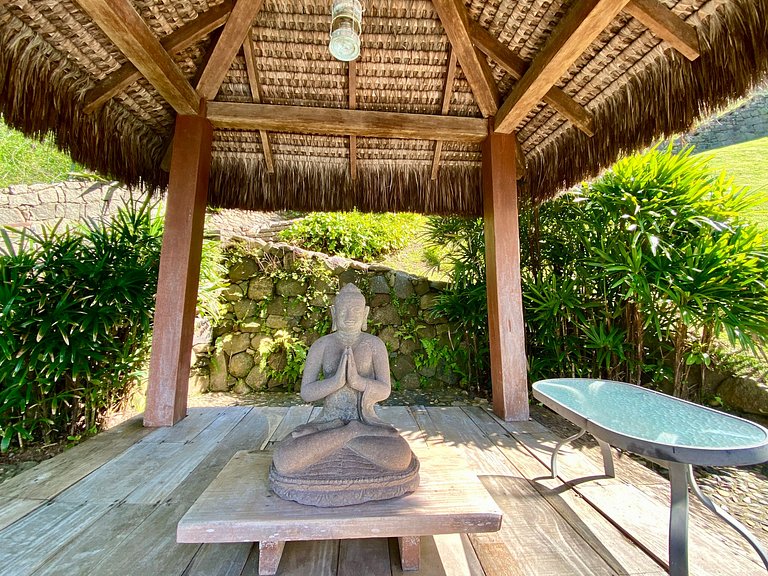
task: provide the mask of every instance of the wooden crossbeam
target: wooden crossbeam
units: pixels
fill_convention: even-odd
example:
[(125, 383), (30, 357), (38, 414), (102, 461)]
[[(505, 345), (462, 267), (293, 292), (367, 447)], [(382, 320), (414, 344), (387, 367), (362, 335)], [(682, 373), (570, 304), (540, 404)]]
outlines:
[(555, 29), (544, 47), (534, 58), (525, 74), (515, 86), (495, 117), (495, 131), (502, 133), (511, 133), (526, 116), (543, 98), (546, 94), (625, 6), (629, 0), (582, 0), (573, 4), (569, 11)]
[(390, 138), (458, 141), (463, 142), (481, 142), (487, 137), (487, 121), (480, 118), (461, 117), (340, 109), (218, 102), (209, 102), (208, 107), (208, 117), (216, 128), (228, 129), (263, 130), (279, 132)]
[[(514, 78), (519, 80), (527, 70), (528, 64), (514, 52), (504, 45), (477, 22), (472, 21), (470, 25), (470, 31), (473, 41), (478, 48), (497, 63)], [(560, 89), (554, 86), (543, 96), (543, 101), (551, 106), (566, 118), (575, 126), (590, 137), (594, 135), (594, 119), (591, 113)]]
[[(225, 2), (201, 14), (194, 20), (183, 26), (162, 39), (161, 44), (168, 54), (173, 54), (179, 52), (189, 47), (225, 23), (232, 9), (232, 4), (231, 0), (225, 0)], [(87, 93), (84, 100), (84, 113), (91, 113), (103, 106), (110, 99), (141, 78), (141, 73), (130, 61), (105, 78)]]
[(175, 63), (129, 0), (76, 0), (79, 4), (125, 56), (153, 86), (178, 114), (189, 115), (196, 115), (200, 107), (200, 98)]
[[(356, 90), (357, 84), (356, 80), (357, 76), (356, 64), (356, 60), (349, 61), (348, 78), (348, 85), (349, 99), (348, 106), (350, 110), (356, 109)], [(350, 176), (353, 181), (357, 179), (357, 144), (355, 135), (351, 135), (349, 139)]]
[(200, 77), (197, 87), (198, 93), (208, 101), (214, 100), (223, 80), (231, 66), (233, 61), (244, 42), (251, 28), (254, 19), (261, 7), (263, 0), (237, 0), (233, 9), (210, 57)]
[[(256, 66), (253, 48), (253, 41), (248, 33), (243, 43), (243, 47), (246, 70), (253, 101), (255, 103), (262, 103), (261, 87)], [(264, 158), (268, 173), (274, 173), (274, 161), (269, 140), (268, 133), (264, 130), (259, 131)]]
[(469, 18), (463, 0), (433, 0), (433, 5), (442, 23), (463, 72), (471, 88), (478, 106), (483, 116), (487, 117), (495, 115), (498, 109), (498, 91), (490, 68), (484, 57), (475, 47), (472, 42), (469, 31)]
[[(444, 89), (441, 113), (444, 116), (448, 114), (452, 95), (457, 64), (457, 58), (454, 50), (450, 50), (449, 59), (446, 77), (446, 81)], [(434, 156), (431, 174), (431, 180), (437, 180), (443, 143), (443, 140), (437, 140), (435, 146)]]
[(700, 50), (698, 36), (695, 28), (687, 23), (657, 0), (631, 0), (623, 10), (638, 20), (657, 36), (664, 40), (684, 56), (692, 61), (700, 57)]

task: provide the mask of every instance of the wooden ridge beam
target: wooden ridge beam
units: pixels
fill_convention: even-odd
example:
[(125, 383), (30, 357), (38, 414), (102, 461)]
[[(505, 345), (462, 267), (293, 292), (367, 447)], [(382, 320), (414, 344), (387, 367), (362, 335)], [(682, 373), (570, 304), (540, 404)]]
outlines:
[[(261, 86), (259, 81), (253, 48), (253, 42), (249, 33), (245, 39), (242, 46), (243, 47), (246, 70), (253, 101), (255, 103), (261, 103), (262, 99)], [(274, 161), (267, 131), (259, 131), (263, 154), (267, 170), (270, 174), (274, 173)]]
[[(453, 91), (455, 75), (457, 66), (457, 58), (454, 50), (449, 49), (449, 59), (441, 109), (441, 113), (444, 117), (448, 114)], [(437, 180), (443, 143), (443, 140), (436, 140), (431, 176), (431, 180)]]
[(698, 35), (695, 28), (687, 23), (681, 18), (657, 0), (630, 0), (623, 10), (638, 20), (657, 36), (665, 41), (689, 60), (693, 61), (700, 56), (700, 49)]
[[(514, 78), (518, 80), (524, 75), (529, 65), (514, 52), (504, 45), (477, 22), (472, 21), (470, 25), (470, 31), (473, 41), (477, 47), (489, 57), (495, 61), (508, 73)], [(554, 86), (543, 96), (543, 101), (551, 106), (580, 130), (590, 137), (594, 135), (594, 118), (590, 112), (559, 88)]]
[[(191, 46), (225, 23), (232, 9), (232, 0), (226, 0), (222, 3), (201, 14), (194, 20), (181, 27), (162, 39), (160, 43), (169, 55), (179, 52)], [(91, 113), (97, 110), (109, 100), (142, 77), (141, 73), (130, 61), (102, 80), (87, 93), (84, 100), (84, 113)]]
[(349, 135), (369, 137), (458, 141), (480, 143), (487, 137), (487, 120), (478, 118), (369, 111), (327, 108), (217, 102), (209, 102), (208, 107), (208, 117), (216, 128), (228, 129), (263, 130), (279, 132), (336, 135)]
[(573, 4), (569, 11), (555, 29), (543, 48), (534, 58), (525, 74), (514, 87), (495, 117), (495, 131), (502, 133), (511, 133), (526, 116), (543, 98), (546, 94), (625, 6), (629, 0), (582, 0)]
[(129, 0), (111, 0), (107, 2), (100, 0), (77, 0), (77, 2), (126, 57), (141, 73), (178, 114), (189, 115), (197, 115), (200, 108), (200, 97), (186, 79), (179, 68)]
[[(356, 109), (356, 94), (357, 80), (356, 60), (349, 61), (348, 74), (348, 106), (350, 110)], [(350, 177), (354, 181), (357, 177), (357, 143), (355, 135), (350, 135), (349, 140)]]
[(498, 91), (490, 68), (484, 57), (475, 47), (472, 42), (469, 31), (469, 19), (463, 0), (433, 0), (433, 5), (442, 23), (463, 72), (471, 88), (478, 106), (484, 117), (494, 116), (498, 109)]
[(223, 80), (226, 75), (251, 28), (254, 19), (262, 6), (263, 0), (237, 0), (224, 27), (213, 51), (201, 75), (197, 85), (197, 92), (208, 101), (214, 100)]

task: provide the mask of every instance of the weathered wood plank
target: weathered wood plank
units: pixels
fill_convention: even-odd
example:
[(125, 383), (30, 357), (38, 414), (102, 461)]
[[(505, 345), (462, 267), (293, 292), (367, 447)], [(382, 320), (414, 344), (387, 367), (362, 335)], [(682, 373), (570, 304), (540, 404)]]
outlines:
[(338, 576), (358, 576), (364, 574), (368, 576), (391, 576), (389, 549), (388, 539), (384, 538), (371, 538), (367, 539), (357, 539), (341, 540), (339, 553)]
[(182, 576), (238, 576), (242, 574), (252, 548), (253, 543), (233, 543), (229, 544), (206, 544), (201, 546), (191, 563), (184, 572)]
[(3, 497), (21, 497), (29, 499), (48, 499), (52, 498), (102, 466), (117, 457), (152, 431), (143, 427), (141, 416), (137, 416), (70, 449), (7, 481), (2, 484)]
[(46, 503), (44, 500), (38, 500), (19, 498), (10, 498), (0, 497), (0, 531), (22, 518)]
[(475, 476), (465, 470), (461, 459), (451, 451), (432, 448), (428, 458), (421, 454), (421, 484), (416, 492), (399, 498), (337, 508), (315, 508), (276, 498), (269, 489), (267, 479), (271, 458), (268, 452), (240, 452), (234, 457), (179, 524), (177, 538), (184, 542), (224, 542), (274, 540), (294, 540), (379, 537), (456, 533), (497, 529), (500, 521), (498, 510)]
[(188, 82), (179, 68), (129, 0), (113, 0), (107, 3), (100, 0), (77, 0), (78, 4), (82, 7), (99, 27), (173, 108), (180, 115), (194, 115), (198, 113), (200, 102), (200, 97)]
[(498, 108), (498, 91), (490, 68), (482, 55), (477, 51), (472, 43), (469, 31), (469, 18), (463, 0), (434, 0), (433, 5), (442, 23), (463, 72), (470, 86), (481, 113), (485, 117), (493, 116)]
[(276, 443), (282, 440), (298, 426), (307, 423), (309, 420), (314, 406), (308, 405), (291, 406), (270, 438), (267, 448), (271, 447)]
[(60, 547), (33, 575), (38, 576), (70, 576), (74, 574), (97, 574), (93, 570), (100, 561), (102, 555), (120, 546), (121, 542), (155, 510), (154, 505), (139, 505), (122, 503), (114, 506), (105, 514), (65, 545)]
[(258, 572), (260, 576), (271, 576), (276, 574), (283, 552), (285, 546), (285, 542), (261, 541), (258, 544), (259, 555), (258, 556)]
[(544, 47), (534, 58), (525, 74), (514, 87), (497, 114), (495, 121), (495, 131), (502, 133), (512, 133), (526, 116), (558, 81), (569, 68), (618, 14), (630, 0), (583, 0), (572, 5), (567, 13), (552, 33)]
[(647, 555), (603, 516), (576, 493), (564, 486), (560, 480), (548, 478), (550, 470), (533, 456), (515, 439), (506, 430), (491, 414), (478, 407), (465, 407), (463, 410), (482, 431), (488, 437), (523, 476), (528, 479), (534, 488), (612, 568), (617, 574), (626, 575), (642, 573), (662, 576), (666, 573), (652, 558)]
[(623, 9), (638, 20), (656, 35), (664, 40), (688, 59), (692, 61), (700, 57), (700, 50), (698, 36), (695, 28), (687, 23), (658, 0), (631, 0)]
[(208, 107), (208, 117), (215, 127), (229, 129), (264, 130), (277, 132), (367, 136), (372, 137), (414, 139), (435, 139), (464, 142), (480, 142), (487, 136), (487, 121), (478, 118), (458, 117), (373, 111), (239, 103), (209, 102)]
[[(420, 545), (421, 565), (418, 572), (418, 576), (486, 576), (467, 535), (455, 534), (444, 534), (432, 536), (422, 537)], [(412, 573), (403, 570), (398, 557), (398, 548), (396, 539), (390, 539), (390, 565), (393, 576), (407, 576)]]
[(40, 566), (61, 547), (73, 539), (81, 532), (88, 528), (96, 519), (105, 514), (110, 505), (105, 504), (90, 504), (86, 505), (54, 502), (38, 509), (0, 532), (0, 567), (13, 567), (13, 576), (20, 576), (30, 574)]
[[(182, 26), (161, 40), (162, 47), (171, 55), (189, 47), (225, 23), (232, 8), (232, 1), (224, 0), (222, 4), (213, 7), (201, 14), (194, 20)], [(120, 92), (141, 78), (142, 75), (133, 64), (129, 62), (105, 78), (86, 94), (83, 110), (87, 114), (96, 110)]]
[[(339, 540), (324, 540), (322, 541), (287, 542), (283, 554), (278, 571), (278, 576), (336, 576), (338, 566)], [(258, 546), (254, 546), (246, 565), (242, 572), (243, 576), (255, 576), (258, 572)]]
[(186, 417), (176, 425), (154, 429), (151, 434), (143, 439), (141, 443), (174, 443), (192, 441), (213, 422), (223, 414), (229, 408), (223, 407), (216, 407), (214, 408), (193, 408), (189, 409)]

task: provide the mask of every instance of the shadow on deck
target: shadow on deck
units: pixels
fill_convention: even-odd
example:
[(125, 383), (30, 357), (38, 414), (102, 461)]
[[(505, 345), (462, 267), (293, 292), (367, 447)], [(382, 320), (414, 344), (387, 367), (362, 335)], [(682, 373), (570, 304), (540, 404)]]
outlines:
[[(267, 449), (314, 413), (311, 405), (286, 408), (242, 407), (191, 409), (188, 417), (173, 428), (144, 429), (138, 417), (92, 439), (0, 485), (0, 575), (157, 575), (168, 576), (249, 575), (258, 573), (258, 547), (251, 544), (176, 544), (176, 524), (237, 450)], [(557, 437), (537, 422), (505, 423), (479, 407), (391, 407), (381, 407), (380, 415), (394, 424), (410, 442), (424, 449), (438, 445), (453, 447), (479, 478), (505, 514), (500, 532), (422, 538), (421, 570), (409, 574), (437, 576), (470, 575), (665, 575), (669, 484), (628, 457), (617, 460), (617, 479), (602, 477), (602, 468), (576, 449), (565, 449), (560, 460), (560, 478), (550, 479), (547, 464)], [(396, 539), (288, 542), (277, 574), (281, 575), (401, 575)], [(756, 554), (706, 510), (693, 506), (690, 539), (691, 575), (765, 575)], [(568, 483), (586, 476), (592, 481)]]

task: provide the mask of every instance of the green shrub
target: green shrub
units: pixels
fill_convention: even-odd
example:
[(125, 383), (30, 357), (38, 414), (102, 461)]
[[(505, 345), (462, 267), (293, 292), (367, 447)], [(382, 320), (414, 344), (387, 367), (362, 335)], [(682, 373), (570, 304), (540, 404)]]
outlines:
[(228, 286), (228, 269), (225, 263), (220, 241), (207, 239), (203, 241), (197, 303), (197, 315), (207, 318), (214, 324), (220, 321), (224, 314), (226, 307), (220, 296), (223, 289)]
[(44, 441), (96, 431), (106, 413), (126, 399), (137, 384), (148, 354), (161, 245), (162, 223), (149, 203), (123, 207), (109, 224), (92, 222), (78, 229), (54, 229), (38, 235), (28, 233), (13, 239), (4, 230), (5, 249), (0, 256), (0, 446), (5, 451), (13, 442)]
[(414, 238), (416, 228), (422, 217), (414, 214), (366, 214), (355, 211), (345, 212), (312, 213), (279, 234), (280, 238), (307, 249), (364, 261), (372, 261), (391, 251), (403, 248)]

